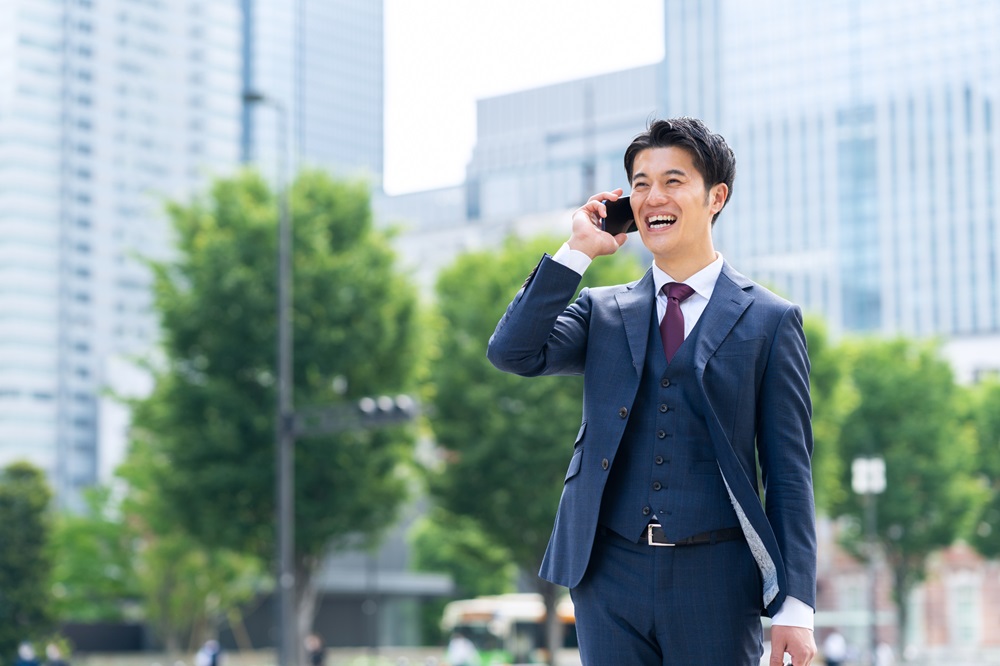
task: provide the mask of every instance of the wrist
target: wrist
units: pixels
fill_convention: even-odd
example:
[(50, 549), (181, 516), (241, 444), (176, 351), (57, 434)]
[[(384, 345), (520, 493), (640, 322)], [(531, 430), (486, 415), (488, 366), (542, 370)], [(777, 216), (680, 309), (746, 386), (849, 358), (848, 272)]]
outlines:
[(598, 255), (591, 246), (591, 244), (574, 236), (569, 239), (566, 243), (566, 246), (570, 249), (587, 255), (592, 260)]

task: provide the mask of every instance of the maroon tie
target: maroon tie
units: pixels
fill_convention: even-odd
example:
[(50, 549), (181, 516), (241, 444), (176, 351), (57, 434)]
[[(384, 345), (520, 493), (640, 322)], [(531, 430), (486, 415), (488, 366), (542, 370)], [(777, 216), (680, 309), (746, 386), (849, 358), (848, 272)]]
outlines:
[(668, 364), (684, 340), (684, 318), (679, 304), (696, 292), (691, 287), (682, 283), (671, 282), (663, 285), (662, 290), (668, 299), (666, 311), (660, 323), (660, 334)]

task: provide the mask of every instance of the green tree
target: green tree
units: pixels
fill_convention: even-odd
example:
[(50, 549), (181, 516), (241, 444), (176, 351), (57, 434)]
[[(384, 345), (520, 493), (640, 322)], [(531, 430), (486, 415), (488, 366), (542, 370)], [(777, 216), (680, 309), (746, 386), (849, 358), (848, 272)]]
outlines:
[(53, 563), (53, 611), (58, 620), (80, 622), (121, 621), (127, 618), (127, 604), (136, 600), (138, 593), (136, 574), (133, 567), (134, 549), (133, 534), (111, 500), (110, 488), (94, 486), (85, 493), (87, 510), (81, 513), (64, 513), (56, 516), (50, 543), (50, 556)]
[[(162, 499), (163, 518), (180, 526), (207, 549), (224, 548), (274, 561), (274, 443), (275, 423), (277, 198), (259, 176), (248, 172), (216, 183), (207, 197), (169, 207), (177, 239), (177, 259), (154, 264), (156, 308), (161, 317), (164, 362), (154, 365), (155, 387), (150, 397), (134, 405), (134, 438), (149, 448), (149, 479)], [(290, 189), (290, 202), (294, 228), (293, 267), (294, 394), (298, 408), (405, 390), (411, 385), (420, 347), (415, 324), (417, 307), (414, 290), (395, 269), (387, 235), (373, 228), (367, 185), (336, 181), (320, 172), (301, 172)], [(343, 547), (354, 536), (371, 543), (383, 531), (407, 494), (406, 468), (413, 454), (411, 428), (397, 427), (299, 439), (295, 455), (295, 554), (300, 633), (311, 624), (317, 595), (312, 576), (327, 548)]]
[(50, 506), (52, 495), (42, 470), (26, 462), (16, 462), (0, 470), (0, 663), (5, 663), (9, 656), (15, 654), (20, 641), (45, 638), (54, 628), (49, 587), (52, 566), (48, 546), (51, 530)]
[(850, 490), (849, 486), (845, 487), (841, 482), (845, 469), (845, 462), (839, 451), (840, 430), (846, 416), (856, 405), (857, 399), (851, 383), (845, 380), (848, 369), (840, 347), (831, 343), (824, 322), (816, 317), (805, 317), (804, 324), (811, 367), (810, 375), (811, 395), (813, 410), (812, 424), (814, 439), (813, 468), (815, 497), (818, 511), (826, 512), (845, 501)]
[[(474, 519), (467, 516), (457, 516), (436, 506), (415, 525), (410, 534), (412, 546), (412, 567), (419, 571), (443, 572), (451, 575), (456, 588), (456, 595), (451, 599), (470, 598), (483, 595), (500, 594), (513, 591), (517, 570), (507, 549), (490, 536)], [(426, 642), (440, 642), (440, 622), (445, 604), (452, 599), (429, 601), (424, 607), (422, 633)]]
[(969, 401), (966, 421), (971, 426), (977, 445), (976, 464), (986, 495), (974, 522), (970, 540), (973, 546), (987, 558), (996, 559), (1000, 554), (1000, 381), (992, 379), (971, 388), (968, 393)]
[(228, 623), (240, 647), (250, 650), (253, 646), (243, 626), (241, 607), (265, 587), (266, 576), (260, 559), (226, 548), (205, 546), (176, 523), (163, 495), (152, 480), (159, 469), (154, 461), (152, 448), (147, 442), (137, 441), (117, 474), (128, 482), (128, 490), (117, 512), (130, 539), (135, 598), (139, 600), (142, 617), (164, 644), (168, 652), (192, 651), (224, 623)]
[[(888, 340), (871, 339), (845, 343), (843, 349), (849, 361), (849, 379), (859, 398), (841, 427), (840, 448), (845, 463), (840, 482), (846, 489), (851, 487), (850, 461), (859, 457), (878, 456), (885, 460), (886, 488), (876, 499), (877, 542), (893, 574), (893, 589), (901, 626), (906, 626), (908, 594), (924, 574), (927, 556), (935, 550), (950, 545), (963, 531), (977, 498), (977, 488), (970, 472), (975, 462), (973, 442), (959, 426), (956, 411), (958, 397), (950, 366), (940, 355), (936, 345), (900, 339)], [(851, 517), (846, 543), (858, 553), (864, 525), (864, 499), (852, 493), (843, 495), (835, 506), (835, 514)]]
[[(575, 434), (581, 419), (582, 377), (543, 377), (527, 379), (497, 371), (485, 358), (487, 342), (511, 298), (544, 251), (557, 247), (560, 241), (549, 238), (525, 243), (511, 238), (500, 250), (464, 255), (440, 275), (436, 288), (440, 316), (439, 355), (431, 364), (433, 426), (438, 444), (447, 452), (447, 464), (430, 478), (431, 495), (450, 513), (475, 519), (484, 531), (509, 551), (514, 562), (530, 574), (537, 572), (547, 544)], [(633, 255), (622, 252), (595, 261), (585, 274), (584, 284), (614, 284), (638, 278), (643, 271)], [(558, 636), (554, 610), (560, 588), (536, 579), (549, 611), (549, 647), (554, 647)]]

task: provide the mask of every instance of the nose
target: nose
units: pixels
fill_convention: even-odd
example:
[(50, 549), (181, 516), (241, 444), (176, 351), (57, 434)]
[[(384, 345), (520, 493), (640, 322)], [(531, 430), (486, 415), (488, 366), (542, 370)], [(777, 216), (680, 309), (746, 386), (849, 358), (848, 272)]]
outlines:
[(647, 198), (647, 202), (651, 205), (657, 205), (667, 202), (667, 194), (666, 189), (657, 183), (651, 184)]

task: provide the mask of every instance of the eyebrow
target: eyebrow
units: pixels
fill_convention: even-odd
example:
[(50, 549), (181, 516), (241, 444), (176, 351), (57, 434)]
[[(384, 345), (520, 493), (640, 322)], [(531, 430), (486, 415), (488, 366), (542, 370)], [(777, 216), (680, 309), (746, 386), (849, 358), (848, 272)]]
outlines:
[[(669, 169), (664, 171), (662, 175), (673, 175), (688, 176), (687, 172), (681, 169)], [(634, 174), (632, 178), (633, 183), (637, 179), (641, 177), (648, 177), (648, 175), (644, 172), (641, 171)]]

